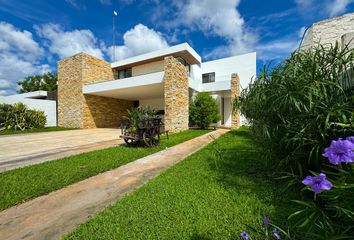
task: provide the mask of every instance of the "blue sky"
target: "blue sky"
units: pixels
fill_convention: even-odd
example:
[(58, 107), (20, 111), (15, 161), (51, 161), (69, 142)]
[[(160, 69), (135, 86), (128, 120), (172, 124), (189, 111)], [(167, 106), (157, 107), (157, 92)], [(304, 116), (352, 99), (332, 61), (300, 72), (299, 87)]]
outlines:
[(0, 0), (0, 95), (14, 94), (18, 89), (16, 82), (27, 76), (56, 70), (57, 61), (61, 59), (83, 51), (111, 62), (112, 48), (112, 23), (113, 9), (119, 13), (116, 19), (116, 59), (122, 59), (187, 41), (202, 57), (204, 61), (255, 51), (257, 52), (257, 69), (270, 62), (278, 62), (285, 58), (293, 50), (297, 48), (303, 32), (306, 27), (317, 21), (354, 11), (354, 0), (213, 0), (173, 0), (169, 1), (157, 0), (44, 0), (21, 0)]

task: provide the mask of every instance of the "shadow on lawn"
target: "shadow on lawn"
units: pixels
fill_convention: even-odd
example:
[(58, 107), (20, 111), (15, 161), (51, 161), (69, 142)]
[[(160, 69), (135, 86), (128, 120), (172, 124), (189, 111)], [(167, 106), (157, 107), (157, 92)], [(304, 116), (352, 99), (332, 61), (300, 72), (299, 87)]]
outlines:
[[(215, 172), (218, 180), (222, 186), (237, 194), (255, 194), (259, 200), (268, 206), (272, 205), (274, 210), (271, 213), (271, 218), (275, 220), (277, 224), (284, 225), (289, 214), (295, 211), (295, 205), (290, 201), (296, 198), (293, 192), (285, 191), (282, 182), (274, 180), (274, 174), (275, 168), (272, 168), (267, 164), (263, 148), (253, 140), (250, 131), (238, 130), (225, 135), (223, 141), (216, 141), (208, 148), (211, 152), (210, 156), (208, 160), (210, 169)], [(268, 213), (267, 209), (260, 209), (260, 214)]]

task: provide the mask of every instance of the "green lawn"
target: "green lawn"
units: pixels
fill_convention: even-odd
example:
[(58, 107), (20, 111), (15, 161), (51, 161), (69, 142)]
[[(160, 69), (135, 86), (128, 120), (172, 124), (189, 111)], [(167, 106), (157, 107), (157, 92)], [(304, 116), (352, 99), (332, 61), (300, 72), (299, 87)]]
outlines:
[(56, 127), (44, 127), (46, 128), (32, 129), (26, 129), (22, 131), (8, 130), (2, 130), (0, 131), (0, 135), (7, 135), (18, 134), (35, 133), (43, 132), (60, 131), (69, 130), (73, 130), (76, 128), (72, 128)]
[[(156, 178), (83, 224), (63, 238), (66, 239), (186, 239), (202, 240), (217, 239), (238, 239), (242, 230), (247, 229), (244, 224), (249, 224), (254, 227), (258, 226), (262, 213), (268, 213), (271, 219), (282, 227), (288, 214), (295, 209), (289, 200), (296, 198), (291, 192), (281, 192), (281, 183), (274, 181), (267, 172), (262, 162), (262, 151), (250, 137), (247, 130), (240, 130), (228, 133), (203, 149), (192, 155), (182, 162), (169, 169)], [(221, 150), (221, 161), (215, 162), (215, 149)], [(253, 240), (258, 238), (253, 236)]]
[(117, 167), (137, 159), (148, 155), (209, 132), (208, 130), (191, 130), (171, 135), (169, 141), (163, 136), (160, 146), (151, 148), (135, 148), (124, 146), (115, 147), (86, 153), (48, 162), (0, 173), (0, 209), (2, 210), (27, 200), (40, 196), (87, 178)]

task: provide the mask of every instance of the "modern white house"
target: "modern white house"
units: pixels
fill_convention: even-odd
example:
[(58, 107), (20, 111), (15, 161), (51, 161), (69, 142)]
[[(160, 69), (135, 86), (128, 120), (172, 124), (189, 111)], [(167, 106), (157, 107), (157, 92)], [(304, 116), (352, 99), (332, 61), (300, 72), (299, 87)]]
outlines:
[(20, 102), (26, 105), (29, 109), (33, 109), (43, 111), (46, 116), (46, 126), (57, 126), (57, 108), (55, 99), (51, 99), (51, 98), (47, 96), (49, 95), (47, 91), (35, 91), (33, 92), (24, 93), (6, 96), (0, 96), (0, 103), (11, 104), (19, 103)]
[(240, 123), (239, 113), (232, 113), (232, 101), (239, 93), (241, 87), (245, 88), (256, 75), (256, 52), (206, 62), (202, 62), (201, 56), (187, 43), (178, 45), (111, 63), (106, 62), (84, 53), (77, 54), (71, 57), (61, 60), (58, 64), (58, 126), (84, 128), (107, 127), (119, 127), (120, 122), (126, 114), (126, 110), (132, 107), (149, 106), (158, 110), (163, 115), (166, 127), (170, 131), (180, 131), (188, 128), (188, 109), (190, 100), (199, 92), (208, 92), (217, 100), (222, 118), (217, 126), (238, 127)]

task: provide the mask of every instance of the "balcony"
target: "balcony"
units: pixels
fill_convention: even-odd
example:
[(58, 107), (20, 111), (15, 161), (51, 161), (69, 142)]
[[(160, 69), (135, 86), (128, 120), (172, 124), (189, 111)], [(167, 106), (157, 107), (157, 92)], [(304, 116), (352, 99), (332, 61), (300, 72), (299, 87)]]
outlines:
[(164, 94), (164, 84), (163, 86), (164, 71), (141, 75), (127, 78), (108, 81), (90, 84), (83, 86), (83, 94), (88, 94), (119, 99), (134, 100), (154, 98), (162, 98)]

